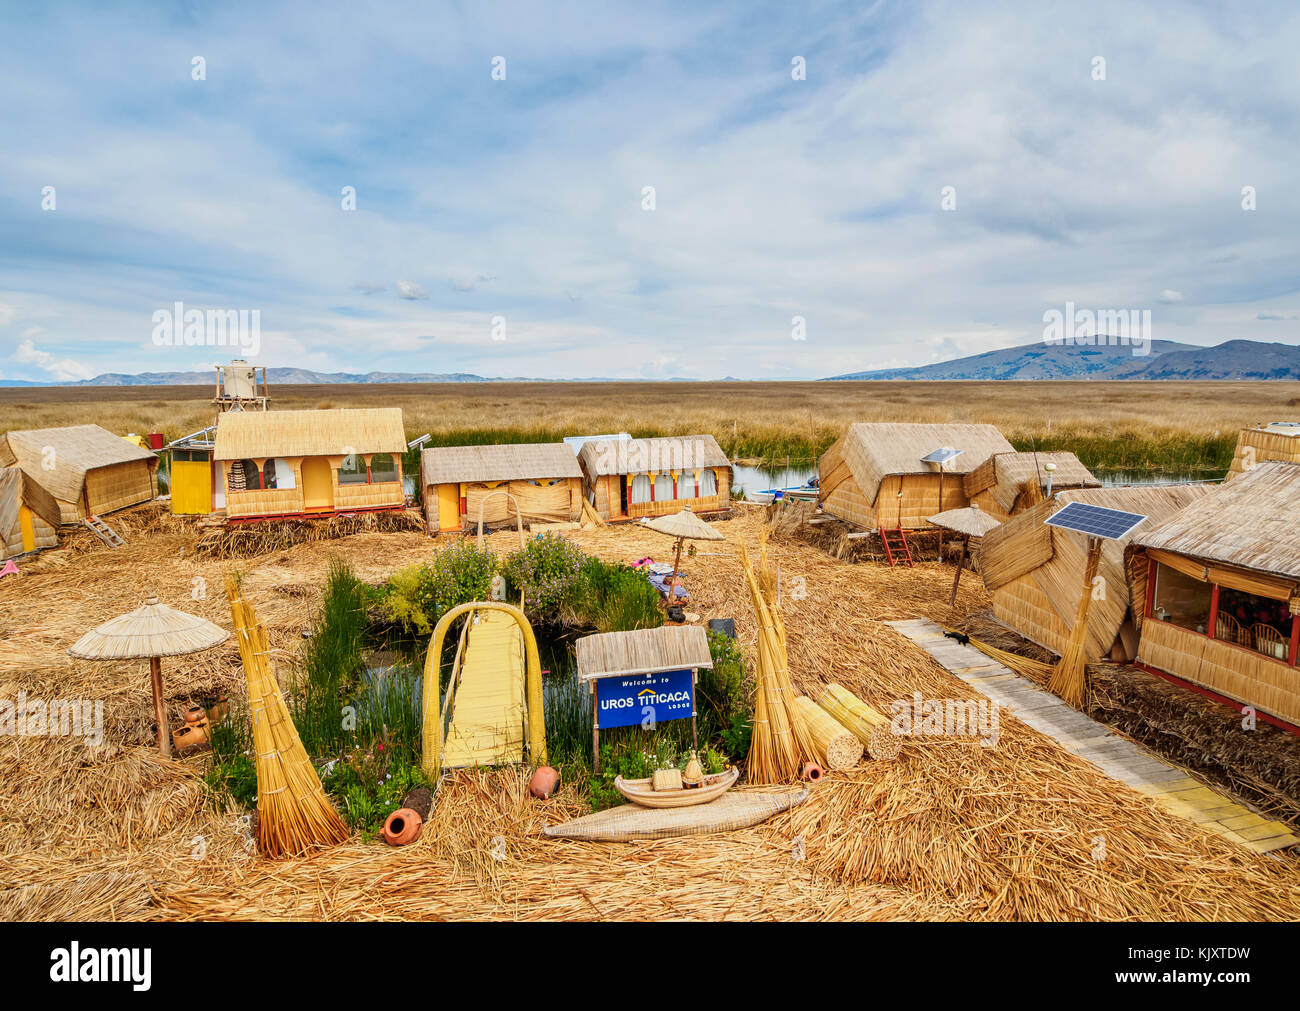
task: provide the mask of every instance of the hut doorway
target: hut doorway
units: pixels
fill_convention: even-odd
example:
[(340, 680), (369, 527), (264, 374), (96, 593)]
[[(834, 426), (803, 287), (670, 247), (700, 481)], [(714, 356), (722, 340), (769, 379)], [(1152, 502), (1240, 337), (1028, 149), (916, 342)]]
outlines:
[(31, 510), (24, 504), (19, 511), (22, 546), (24, 552), (34, 551), (35, 546), (35, 536), (34, 525)]
[(438, 528), (442, 531), (448, 531), (460, 529), (460, 504), (459, 487), (454, 484), (445, 484), (438, 487)]
[(305, 510), (333, 509), (333, 484), (330, 465), (327, 459), (319, 457), (303, 459), (302, 467), (303, 505)]

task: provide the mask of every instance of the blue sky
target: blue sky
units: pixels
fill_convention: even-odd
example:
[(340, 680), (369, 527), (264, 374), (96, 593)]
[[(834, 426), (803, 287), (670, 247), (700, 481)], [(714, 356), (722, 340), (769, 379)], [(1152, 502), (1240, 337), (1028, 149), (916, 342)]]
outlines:
[[(1284, 2), (1239, 9), (1211, 4), (558, 4), (344, 4), (4, 5), (0, 24), (0, 379), (74, 380), (102, 373), (202, 369), (230, 354), (153, 344), (153, 313), (181, 300), (187, 308), (261, 310), (261, 364), (339, 371), (474, 372), (486, 376), (788, 378), (924, 363), (1041, 339), (1044, 311), (1058, 306), (1153, 309), (1154, 337), (1211, 345), (1234, 337), (1300, 343), (1300, 115), (1300, 6)], [(792, 340), (793, 317), (806, 320), (806, 340)], [(356, 210), (341, 208), (345, 186), (356, 188)], [(505, 57), (505, 80), (492, 80), (493, 58)], [(492, 340), (494, 317), (505, 317), (505, 340)], [(1255, 190), (1256, 210), (1242, 209), (1245, 186)], [(791, 78), (796, 56), (806, 63), (806, 80)], [(655, 209), (643, 210), (643, 188), (654, 187)], [(44, 188), (54, 187), (55, 209), (42, 209)], [(949, 185), (957, 207), (940, 207)]]

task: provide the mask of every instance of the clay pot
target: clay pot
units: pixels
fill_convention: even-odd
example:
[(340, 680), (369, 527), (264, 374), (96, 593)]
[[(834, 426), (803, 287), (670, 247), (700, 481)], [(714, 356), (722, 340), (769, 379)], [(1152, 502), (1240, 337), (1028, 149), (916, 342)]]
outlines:
[(814, 762), (808, 762), (803, 765), (802, 776), (803, 780), (810, 782), (815, 782), (819, 780), (823, 777), (824, 773), (820, 765)]
[(208, 742), (208, 727), (207, 720), (196, 723), (188, 723), (183, 727), (173, 732), (172, 736), (173, 746), (178, 752), (195, 748)]
[(207, 707), (206, 712), (207, 718), (209, 722), (215, 724), (220, 723), (228, 716), (230, 704), (227, 696), (221, 696), (214, 701)]
[(414, 842), (421, 833), (423, 822), (419, 814), (410, 808), (401, 808), (390, 814), (384, 825), (381, 833), (386, 843), (392, 846), (401, 846)]
[(541, 799), (547, 799), (558, 787), (560, 780), (560, 776), (557, 770), (549, 766), (543, 766), (536, 769), (530, 781), (530, 791), (534, 797)]
[(206, 713), (202, 706), (193, 706), (186, 710), (184, 717), (186, 724), (191, 725), (197, 724), (206, 718)]

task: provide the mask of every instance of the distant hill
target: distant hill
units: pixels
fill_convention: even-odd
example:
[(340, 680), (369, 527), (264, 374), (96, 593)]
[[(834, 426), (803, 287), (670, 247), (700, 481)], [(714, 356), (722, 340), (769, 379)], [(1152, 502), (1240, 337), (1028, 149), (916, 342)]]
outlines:
[(1034, 344), (998, 350), (925, 366), (860, 372), (827, 377), (831, 380), (921, 380), (982, 381), (1051, 379), (1140, 380), (1300, 380), (1300, 346), (1244, 340), (1232, 340), (1211, 348), (1153, 339), (1147, 356), (1135, 357), (1133, 348), (1116, 344), (1095, 346)]
[[(437, 374), (427, 373), (391, 373), (374, 371), (362, 374), (340, 373), (323, 373), (305, 369), (284, 367), (267, 369), (267, 381), (279, 385), (298, 385), (356, 383), (485, 382), (485, 377), (464, 373)], [(65, 385), (90, 386), (215, 385), (215, 370), (197, 371), (129, 374), (113, 373), (102, 374), (93, 378)]]

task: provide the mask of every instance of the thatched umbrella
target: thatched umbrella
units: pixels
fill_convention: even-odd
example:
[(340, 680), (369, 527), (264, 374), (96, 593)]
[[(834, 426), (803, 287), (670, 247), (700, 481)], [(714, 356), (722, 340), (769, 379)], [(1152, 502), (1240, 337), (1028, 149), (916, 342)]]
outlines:
[(668, 604), (672, 605), (674, 601), (674, 587), (678, 571), (683, 542), (685, 539), (706, 540), (724, 540), (725, 536), (696, 516), (689, 507), (685, 507), (681, 512), (642, 521), (646, 527), (677, 538), (676, 551), (672, 577), (668, 584)]
[(950, 530), (962, 536), (963, 540), (961, 551), (957, 561), (956, 571), (950, 598), (950, 606), (954, 605), (963, 566), (969, 551), (969, 543), (972, 538), (981, 538), (990, 531), (999, 526), (1000, 522), (981, 510), (977, 503), (968, 507), (944, 511), (928, 518), (928, 522), (942, 529)]
[(156, 596), (150, 595), (143, 606), (129, 613), (110, 620), (82, 636), (67, 652), (74, 657), (96, 660), (150, 659), (151, 681), (160, 752), (165, 756), (171, 753), (170, 739), (163, 702), (160, 657), (187, 655), (218, 646), (229, 638), (229, 632), (204, 619), (178, 611), (159, 602)]

